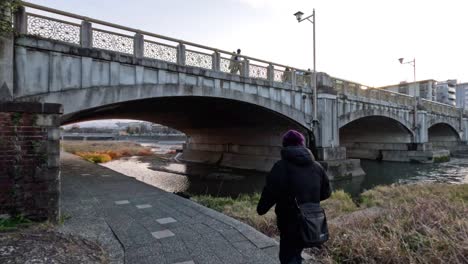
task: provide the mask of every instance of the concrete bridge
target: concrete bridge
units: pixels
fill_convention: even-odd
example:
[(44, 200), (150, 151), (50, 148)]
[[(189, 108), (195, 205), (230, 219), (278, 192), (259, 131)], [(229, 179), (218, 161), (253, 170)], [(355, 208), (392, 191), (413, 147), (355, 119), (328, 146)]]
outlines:
[[(185, 133), (188, 137), (183, 153), (183, 160), (214, 163), (227, 166), (268, 171), (279, 156), (281, 135), (288, 129), (298, 129), (308, 136), (308, 144), (313, 148), (317, 158), (327, 164), (332, 174), (336, 176), (363, 174), (359, 164), (359, 158), (399, 161), (432, 162), (449, 155), (449, 150), (455, 151), (468, 140), (468, 120), (465, 113), (454, 107), (401, 94), (375, 89), (329, 76), (325, 73), (313, 73), (293, 67), (242, 55), (236, 61), (230, 52), (155, 34), (32, 4), (24, 3), (29, 13), (22, 7), (13, 15), (15, 35), (1, 37), (2, 63), (0, 73), (0, 96), (9, 100), (61, 103), (64, 108), (61, 124), (97, 119), (122, 118), (143, 120), (167, 125)], [(314, 114), (312, 80), (317, 77), (317, 122), (312, 122)], [(231, 71), (229, 66), (238, 63), (239, 71)]]

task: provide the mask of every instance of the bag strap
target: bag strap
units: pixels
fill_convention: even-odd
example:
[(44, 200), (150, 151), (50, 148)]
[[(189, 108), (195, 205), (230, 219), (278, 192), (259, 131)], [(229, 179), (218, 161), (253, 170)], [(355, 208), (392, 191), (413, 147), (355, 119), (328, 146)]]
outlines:
[(284, 160), (286, 172), (287, 182), (288, 198), (292, 198), (291, 200), (295, 201), (294, 202), (295, 208), (300, 212), (302, 212), (297, 201), (297, 198), (295, 194), (294, 193), (292, 179), (292, 175), (290, 175), (290, 168), (289, 170), (290, 165), (289, 165), (288, 161)]

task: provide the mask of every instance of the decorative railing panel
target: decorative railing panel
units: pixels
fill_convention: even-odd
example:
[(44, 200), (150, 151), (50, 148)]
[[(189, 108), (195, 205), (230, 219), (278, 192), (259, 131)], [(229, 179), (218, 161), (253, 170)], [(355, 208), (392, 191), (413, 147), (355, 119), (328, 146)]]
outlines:
[(187, 66), (191, 66), (203, 68), (208, 69), (212, 69), (213, 61), (213, 56), (205, 53), (188, 50), (186, 50), (185, 55), (186, 56), (185, 63)]
[(160, 43), (149, 41), (144, 41), (144, 57), (156, 59), (174, 63), (177, 63), (177, 48), (175, 47)]
[(284, 79), (284, 71), (278, 70), (275, 69), (274, 72), (274, 81), (277, 82), (282, 82), (286, 81)]
[(249, 67), (249, 77), (263, 79), (268, 79), (268, 68), (263, 66), (252, 64), (250, 64)]
[(32, 35), (36, 35), (42, 37), (57, 40), (74, 44), (80, 44), (80, 25), (45, 17), (40, 16), (36, 15), (28, 14), (27, 33)]
[(124, 53), (133, 54), (133, 38), (129, 36), (95, 29), (94, 28), (92, 32), (93, 36), (93, 47), (103, 49)]
[(238, 61), (225, 58), (220, 58), (220, 71), (222, 72), (240, 75), (240, 74), (242, 71), (242, 61)]

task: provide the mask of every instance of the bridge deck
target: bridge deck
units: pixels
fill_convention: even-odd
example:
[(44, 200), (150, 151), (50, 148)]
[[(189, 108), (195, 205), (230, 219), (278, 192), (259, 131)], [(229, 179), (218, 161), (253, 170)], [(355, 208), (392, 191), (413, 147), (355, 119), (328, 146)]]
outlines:
[(181, 263), (277, 263), (278, 246), (276, 242), (248, 226), (224, 215), (185, 199), (100, 166), (82, 160), (70, 154), (62, 153), (62, 213), (69, 217), (61, 228), (63, 232), (80, 235), (99, 242), (111, 255), (112, 263)]

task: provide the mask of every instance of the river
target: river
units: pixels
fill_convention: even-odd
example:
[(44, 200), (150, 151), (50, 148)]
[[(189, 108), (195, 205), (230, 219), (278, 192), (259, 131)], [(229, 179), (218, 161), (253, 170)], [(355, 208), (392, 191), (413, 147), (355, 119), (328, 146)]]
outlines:
[[(208, 194), (216, 196), (228, 196), (235, 197), (241, 194), (250, 194), (261, 191), (265, 182), (266, 173), (236, 169), (224, 168), (199, 164), (183, 164), (173, 160), (174, 154), (163, 154), (181, 147), (181, 142), (172, 142), (140, 142), (145, 146), (150, 147), (157, 155), (152, 156), (124, 158), (103, 164), (104, 166), (170, 192), (183, 192), (191, 194)], [(384, 162), (362, 160), (361, 164), (367, 176), (353, 178), (348, 180), (332, 181), (333, 189), (342, 189), (354, 196), (377, 185), (386, 185), (394, 183), (431, 182), (464, 183), (468, 183), (468, 159), (458, 159), (453, 158), (447, 163), (423, 164)]]

